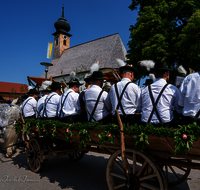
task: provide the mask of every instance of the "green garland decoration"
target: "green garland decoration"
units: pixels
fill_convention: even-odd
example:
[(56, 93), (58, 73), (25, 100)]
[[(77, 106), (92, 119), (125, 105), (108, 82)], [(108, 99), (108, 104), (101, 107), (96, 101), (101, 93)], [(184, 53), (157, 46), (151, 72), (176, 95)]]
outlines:
[[(36, 126), (36, 132), (35, 130), (36, 135), (41, 136), (54, 138), (58, 135), (59, 131), (58, 129), (61, 128), (65, 130), (65, 139), (68, 140), (73, 136), (73, 130), (78, 132), (78, 138), (80, 141), (80, 148), (86, 147), (86, 142), (91, 142), (90, 134), (90, 130), (94, 130), (101, 133), (97, 136), (99, 137), (101, 146), (105, 145), (106, 141), (113, 143), (116, 137), (119, 136), (119, 129), (118, 125), (114, 124), (110, 124), (104, 125), (98, 122), (90, 122), (69, 124), (60, 122), (57, 120), (48, 120), (26, 119), (25, 117), (25, 126), (24, 131), (29, 135), (32, 125)], [(149, 144), (148, 139), (148, 135), (152, 134), (151, 135), (159, 137), (165, 137), (174, 138), (175, 145), (175, 149), (174, 153), (175, 155), (179, 154), (184, 155), (193, 148), (193, 141), (196, 141), (200, 135), (200, 127), (195, 122), (190, 125), (185, 125), (181, 126), (177, 129), (165, 127), (155, 127), (151, 124), (147, 124), (146, 127), (136, 124), (132, 126), (126, 125), (124, 127), (124, 132), (125, 134), (133, 136), (135, 140), (135, 146), (134, 148), (138, 151), (143, 152), (145, 149), (145, 145)], [(16, 135), (19, 135), (22, 129), (22, 122), (20, 118), (15, 124)], [(48, 130), (50, 126), (51, 130)]]

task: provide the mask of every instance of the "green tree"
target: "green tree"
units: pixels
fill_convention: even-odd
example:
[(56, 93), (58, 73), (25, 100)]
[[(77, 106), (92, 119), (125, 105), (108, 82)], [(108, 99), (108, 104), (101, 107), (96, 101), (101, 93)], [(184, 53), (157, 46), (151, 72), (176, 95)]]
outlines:
[[(128, 7), (132, 10), (138, 10), (138, 17), (135, 24), (130, 26), (130, 39), (131, 39), (128, 43), (129, 48), (127, 58), (129, 59), (129, 63), (133, 64), (139, 71), (141, 75), (140, 77), (145, 77), (148, 73), (145, 68), (140, 67), (138, 64), (139, 61), (144, 60), (152, 60), (156, 62), (161, 62), (166, 61), (169, 67), (172, 68), (176, 67), (178, 65), (183, 64), (186, 68), (194, 68), (193, 65), (189, 65), (187, 60), (197, 59), (197, 57), (200, 52), (199, 45), (193, 45), (198, 41), (190, 41), (191, 34), (190, 32), (194, 26), (195, 30), (198, 34), (200, 33), (199, 26), (194, 18), (199, 17), (200, 0), (177, 0), (173, 1), (167, 0), (132, 0), (132, 4)], [(192, 46), (193, 46), (190, 50), (188, 53), (188, 46)], [(195, 49), (195, 52), (192, 51)], [(196, 35), (197, 37), (200, 35)]]

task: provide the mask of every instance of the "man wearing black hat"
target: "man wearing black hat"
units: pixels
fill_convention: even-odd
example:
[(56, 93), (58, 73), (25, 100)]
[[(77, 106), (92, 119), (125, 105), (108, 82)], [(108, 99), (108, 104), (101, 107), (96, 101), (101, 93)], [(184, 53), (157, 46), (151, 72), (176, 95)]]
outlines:
[(45, 100), (44, 104), (43, 113), (43, 118), (46, 119), (53, 119), (53, 120), (57, 119), (57, 113), (58, 105), (60, 97), (61, 91), (61, 86), (59, 82), (53, 82), (50, 87), (51, 91), (51, 92), (47, 97)]
[(26, 99), (24, 101), (22, 105), (22, 116), (25, 118), (35, 118), (35, 115), (37, 103), (36, 98), (39, 93), (36, 89), (30, 89), (28, 93), (27, 94), (29, 97)]
[(52, 83), (52, 81), (44, 81), (41, 86), (39, 90), (43, 93), (42, 97), (38, 100), (37, 105), (36, 119), (37, 118), (42, 118), (43, 116), (43, 109), (45, 100), (47, 97), (51, 92), (50, 86)]
[(104, 79), (103, 73), (100, 71), (94, 71), (92, 75), (91, 76), (92, 81), (93, 81), (91, 86), (85, 93), (84, 99), (87, 113), (88, 119), (88, 121), (98, 121), (104, 123), (102, 124), (110, 123), (111, 121), (110, 113), (111, 109), (111, 105), (110, 100), (108, 93), (102, 90), (103, 83)]
[(61, 122), (70, 123), (70, 124), (78, 121), (78, 115), (77, 104), (79, 95), (78, 93), (80, 85), (83, 85), (77, 80), (79, 79), (73, 78), (67, 84), (69, 85), (69, 89), (61, 96), (59, 100), (58, 111), (58, 115), (59, 119)]
[(111, 100), (112, 106), (112, 111), (113, 117), (115, 114), (115, 110), (117, 109), (120, 115), (121, 119), (123, 123), (128, 123), (132, 125), (140, 122), (140, 117), (134, 113), (136, 113), (136, 111), (141, 111), (141, 90), (136, 84), (132, 83), (134, 77), (137, 77), (138, 73), (136, 69), (131, 65), (126, 65), (119, 68), (120, 72), (122, 76), (122, 80), (119, 82), (111, 86), (111, 88), (109, 94)]
[(150, 86), (146, 87), (142, 90), (142, 119), (141, 119), (143, 123), (151, 123), (157, 126), (176, 127), (177, 123), (175, 122), (173, 113), (173, 109), (177, 111), (179, 114), (181, 111), (179, 105), (178, 107), (179, 90), (174, 85), (168, 84), (167, 83), (169, 80), (169, 70), (170, 70), (165, 62), (161, 63), (155, 63), (155, 67), (151, 70), (155, 73), (156, 81), (152, 84)]
[(89, 75), (83, 80), (85, 81), (85, 85), (86, 89), (82, 91), (79, 95), (78, 101), (77, 103), (79, 115), (79, 122), (83, 122), (88, 121), (87, 118), (87, 114), (85, 106), (85, 103), (83, 99), (85, 92), (85, 91), (89, 89), (92, 84), (92, 80), (90, 75)]

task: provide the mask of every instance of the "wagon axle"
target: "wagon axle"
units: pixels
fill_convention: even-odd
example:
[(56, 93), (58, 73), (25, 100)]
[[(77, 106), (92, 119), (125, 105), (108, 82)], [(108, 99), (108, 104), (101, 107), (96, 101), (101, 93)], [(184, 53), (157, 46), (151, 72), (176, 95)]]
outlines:
[(140, 186), (140, 182), (138, 177), (136, 175), (132, 174), (127, 174), (126, 177), (127, 181), (126, 179), (125, 185), (126, 183), (127, 190), (139, 190)]

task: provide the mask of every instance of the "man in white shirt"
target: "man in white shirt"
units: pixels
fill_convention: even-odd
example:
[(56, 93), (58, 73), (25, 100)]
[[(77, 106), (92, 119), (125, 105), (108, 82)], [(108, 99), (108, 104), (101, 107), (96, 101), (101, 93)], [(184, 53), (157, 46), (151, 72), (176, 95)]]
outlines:
[(73, 78), (66, 84), (69, 85), (69, 89), (61, 96), (59, 100), (58, 111), (58, 116), (60, 121), (66, 123), (70, 123), (70, 124), (74, 123), (78, 121), (78, 113), (77, 104), (79, 96), (79, 93), (78, 95), (80, 85), (83, 85), (77, 80), (79, 79)]
[[(117, 109), (119, 113), (121, 119), (123, 123), (128, 123), (131, 125), (142, 122), (141, 121), (141, 116), (135, 113), (137, 112), (135, 111), (140, 112), (141, 110), (141, 90), (137, 85), (132, 82), (134, 78), (135, 77), (136, 77), (138, 73), (135, 68), (131, 65), (126, 65), (119, 68), (119, 69), (122, 76), (122, 80), (119, 82), (111, 86), (111, 88), (109, 94), (111, 101), (112, 107), (112, 111), (113, 117), (115, 114), (115, 110)], [(115, 122), (117, 122), (116, 119), (115, 117)]]
[(47, 97), (45, 100), (44, 104), (43, 113), (43, 119), (49, 119), (56, 120), (57, 118), (57, 113), (58, 105), (60, 97), (61, 91), (61, 86), (59, 82), (53, 82), (51, 86), (50, 85), (51, 91), (51, 92)]
[(200, 116), (199, 118), (200, 112), (200, 74), (199, 72), (195, 72), (195, 73), (190, 74), (187, 76), (185, 78), (182, 83), (180, 89), (179, 87), (180, 93), (180, 95), (178, 103), (183, 109), (182, 111), (183, 117), (183, 124), (185, 125), (192, 124), (195, 120), (199, 125), (200, 123)]
[(35, 118), (36, 111), (37, 101), (36, 102), (37, 95), (40, 93), (35, 89), (30, 89), (28, 93), (27, 94), (29, 97), (26, 99), (24, 101), (22, 105), (22, 116), (25, 118)]
[(104, 79), (103, 74), (101, 71), (94, 71), (92, 75), (91, 76), (92, 81), (93, 81), (91, 86), (85, 93), (84, 99), (87, 113), (88, 119), (88, 121), (98, 121), (104, 123), (102, 124), (110, 123), (112, 118), (111, 117), (110, 113), (111, 109), (111, 105), (109, 96), (107, 92), (102, 90), (103, 83)]
[(44, 81), (41, 86), (41, 91), (43, 94), (43, 96), (39, 99), (37, 103), (37, 107), (36, 118), (42, 118), (43, 116), (43, 109), (45, 100), (47, 97), (51, 92), (50, 86), (52, 83), (52, 81)]
[(164, 63), (156, 63), (154, 68), (152, 69), (154, 72), (156, 79), (156, 81), (152, 84), (150, 86), (146, 87), (142, 90), (142, 119), (141, 119), (143, 123), (151, 123), (157, 126), (175, 127), (178, 125), (177, 124), (174, 119), (173, 110), (177, 111), (180, 115), (181, 111), (181, 110), (179, 106), (178, 107), (179, 90), (174, 85), (168, 84), (166, 83), (169, 79), (169, 70), (167, 65), (164, 61)]

